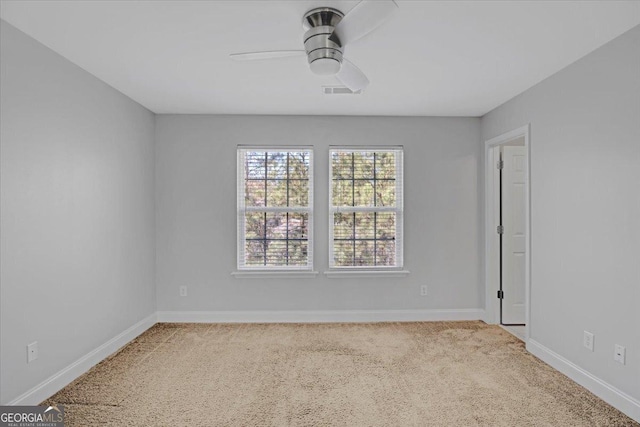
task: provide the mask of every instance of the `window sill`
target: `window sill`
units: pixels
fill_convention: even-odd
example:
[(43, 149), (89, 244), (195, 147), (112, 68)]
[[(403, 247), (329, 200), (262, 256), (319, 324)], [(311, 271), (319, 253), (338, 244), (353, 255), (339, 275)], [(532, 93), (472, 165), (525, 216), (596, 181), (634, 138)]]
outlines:
[(315, 278), (319, 273), (316, 271), (299, 271), (293, 270), (289, 271), (283, 270), (277, 271), (235, 271), (230, 274), (236, 278), (265, 279), (297, 278)]
[(411, 271), (405, 270), (362, 270), (358, 271), (350, 270), (330, 270), (323, 273), (329, 278), (383, 278), (381, 277), (390, 278), (405, 277), (409, 275)]

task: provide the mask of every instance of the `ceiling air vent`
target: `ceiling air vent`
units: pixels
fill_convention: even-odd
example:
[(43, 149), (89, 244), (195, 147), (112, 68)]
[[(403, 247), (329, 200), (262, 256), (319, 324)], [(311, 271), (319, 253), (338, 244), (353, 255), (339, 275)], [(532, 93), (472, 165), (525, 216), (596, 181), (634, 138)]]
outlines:
[(345, 86), (322, 86), (322, 90), (325, 95), (333, 95), (342, 94), (355, 95), (362, 94), (362, 90), (352, 91), (352, 90)]

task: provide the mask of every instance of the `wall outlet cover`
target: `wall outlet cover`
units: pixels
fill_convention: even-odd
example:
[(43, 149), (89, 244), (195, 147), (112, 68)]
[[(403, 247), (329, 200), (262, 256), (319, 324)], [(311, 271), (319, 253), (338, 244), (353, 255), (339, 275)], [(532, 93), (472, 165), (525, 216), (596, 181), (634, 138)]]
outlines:
[(27, 346), (27, 363), (29, 363), (37, 359), (38, 357), (38, 343), (37, 341), (32, 343)]
[(588, 349), (593, 352), (594, 350), (594, 334), (587, 331), (584, 331), (583, 342), (584, 347)]
[(626, 349), (624, 346), (616, 344), (614, 350), (614, 360), (624, 365), (625, 363)]

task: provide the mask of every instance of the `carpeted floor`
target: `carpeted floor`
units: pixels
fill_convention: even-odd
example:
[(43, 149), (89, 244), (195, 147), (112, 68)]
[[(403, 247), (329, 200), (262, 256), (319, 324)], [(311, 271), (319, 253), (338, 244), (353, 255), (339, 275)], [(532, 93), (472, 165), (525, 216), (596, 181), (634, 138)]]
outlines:
[(525, 351), (523, 343), (499, 327), (477, 322), (420, 322), (412, 323), (338, 324), (158, 324), (42, 404), (64, 404), (67, 415), (66, 426), (473, 426), (640, 426), (635, 422)]

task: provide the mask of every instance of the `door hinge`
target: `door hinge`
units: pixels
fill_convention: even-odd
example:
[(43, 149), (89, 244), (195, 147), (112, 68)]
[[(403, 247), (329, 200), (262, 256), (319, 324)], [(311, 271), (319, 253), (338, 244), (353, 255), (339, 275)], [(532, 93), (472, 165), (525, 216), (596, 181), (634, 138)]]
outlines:
[(497, 163), (497, 169), (502, 170), (504, 167), (504, 162), (503, 160), (499, 160)]
[(497, 233), (501, 235), (504, 233), (504, 226), (502, 225), (498, 225), (497, 228)]
[(497, 297), (498, 299), (502, 299), (504, 298), (504, 294), (503, 290), (498, 290), (497, 293)]

